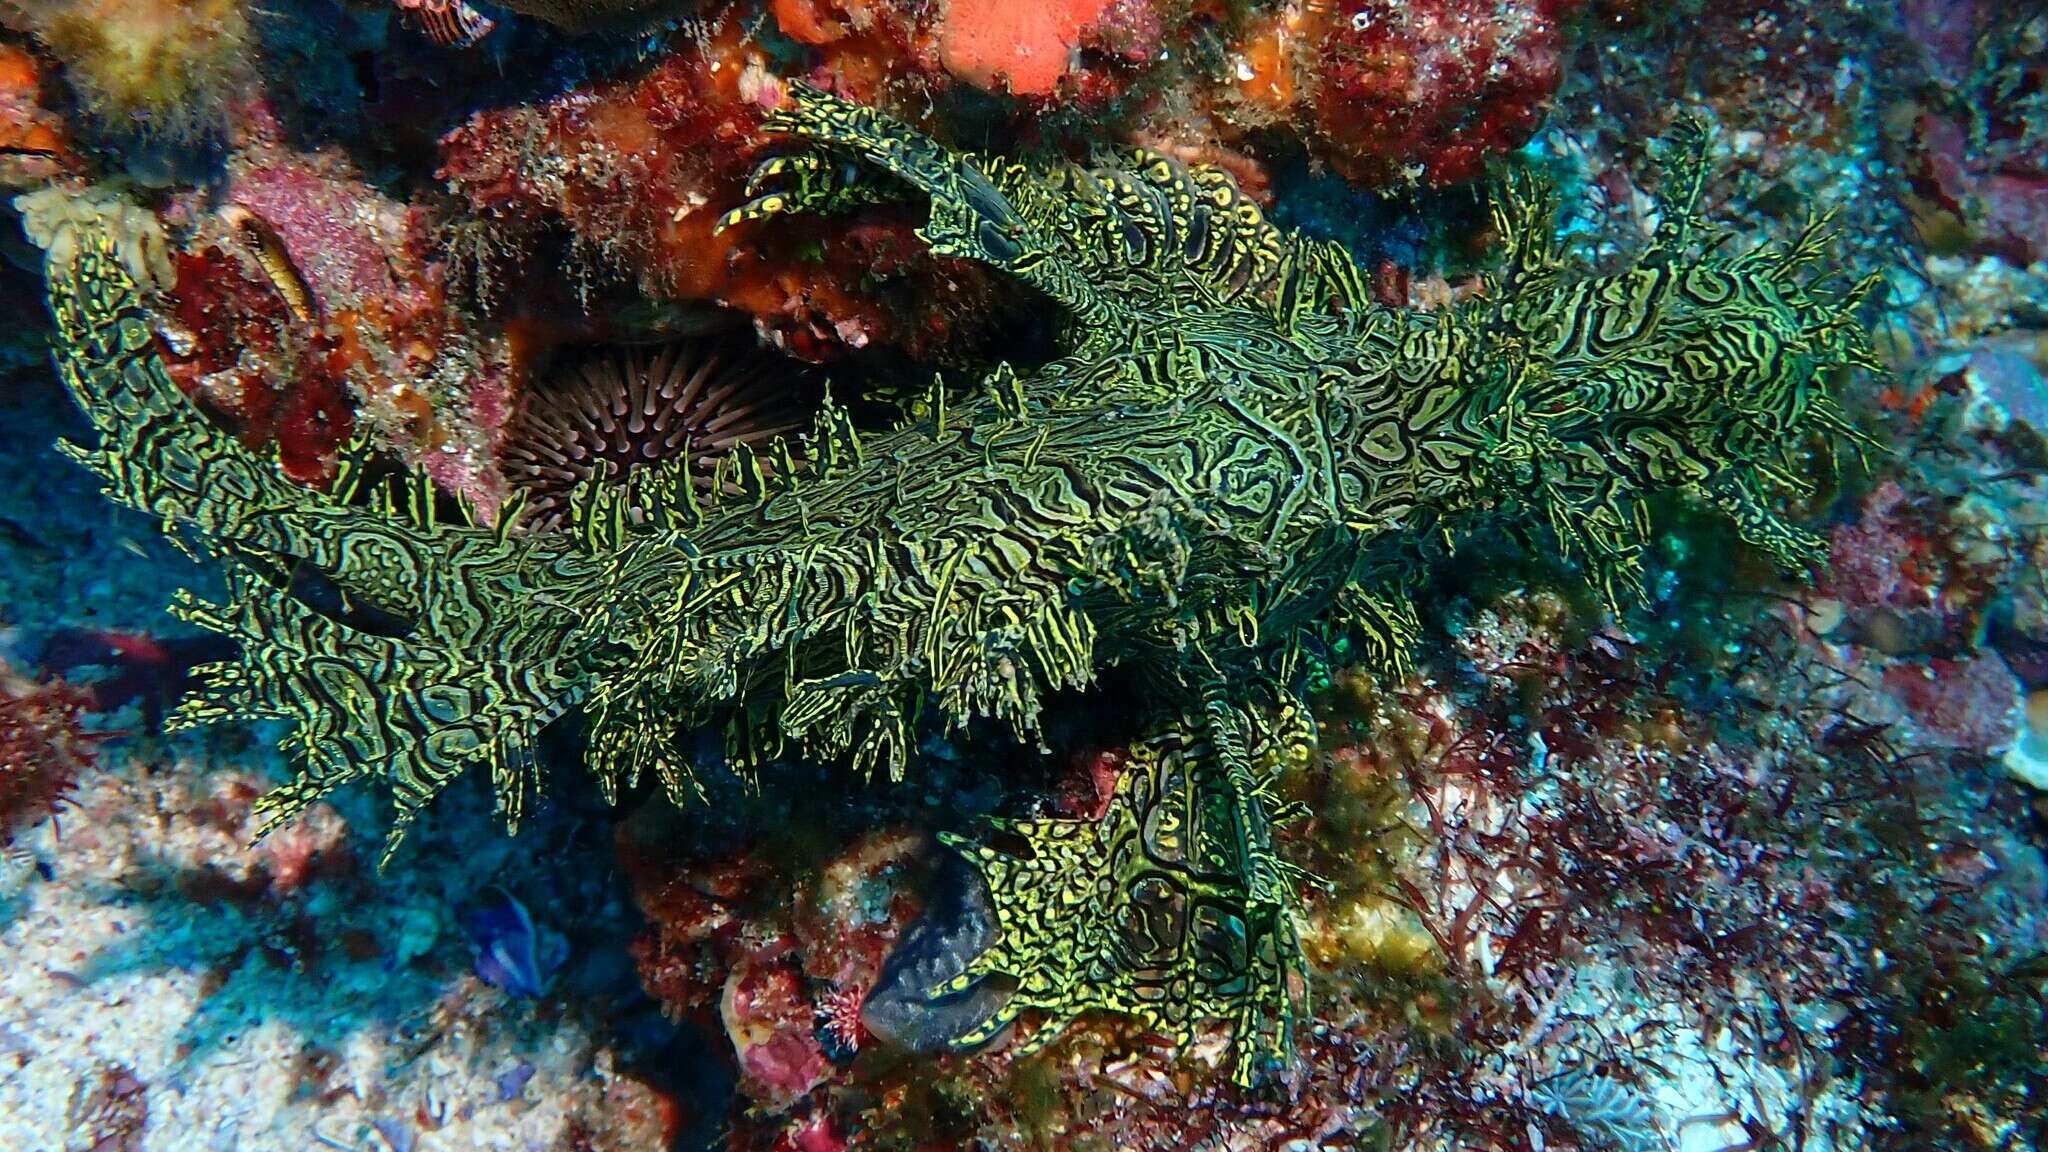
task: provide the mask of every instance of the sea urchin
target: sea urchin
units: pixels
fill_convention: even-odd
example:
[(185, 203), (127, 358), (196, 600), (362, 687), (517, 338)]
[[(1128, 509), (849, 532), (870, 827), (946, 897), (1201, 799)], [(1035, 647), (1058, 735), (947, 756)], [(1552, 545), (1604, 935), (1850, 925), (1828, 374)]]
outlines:
[(654, 346), (613, 348), (582, 360), (531, 392), (507, 433), (500, 464), (511, 488), (527, 497), (526, 525), (543, 532), (564, 526), (573, 489), (591, 477), (618, 484), (637, 470), (687, 453), (696, 485), (708, 489), (717, 460), (742, 442), (756, 446), (810, 426), (818, 388), (806, 367), (740, 337), (678, 341)]

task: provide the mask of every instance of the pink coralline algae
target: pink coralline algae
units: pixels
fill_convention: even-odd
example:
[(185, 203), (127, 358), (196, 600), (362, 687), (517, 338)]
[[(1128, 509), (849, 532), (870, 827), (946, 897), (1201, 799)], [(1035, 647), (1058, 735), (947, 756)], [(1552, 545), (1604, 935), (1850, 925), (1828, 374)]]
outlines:
[(1820, 587), (1843, 611), (1850, 637), (1890, 653), (1959, 651), (1972, 645), (2013, 563), (2001, 525), (1987, 518), (1988, 507), (1980, 500), (1948, 500), (1932, 494), (1911, 494), (1896, 481), (1886, 480), (1870, 492), (1856, 521), (1838, 526), (1831, 536), (1830, 563)]
[[(255, 844), (250, 850), (207, 852), (199, 866), (177, 872), (174, 880), (186, 895), (199, 903), (252, 905), (280, 901), (317, 882), (338, 882), (358, 874), (358, 860), (349, 843), (347, 824), (330, 805), (318, 805), (302, 827), (283, 828), (257, 842), (254, 834), (264, 823), (252, 806), (264, 790), (262, 782), (238, 771), (220, 771), (194, 781), (181, 781), (173, 796), (181, 815), (189, 818), (210, 846)], [(119, 800), (102, 790), (86, 798), (96, 823), (105, 824)]]
[(239, 147), (229, 158), (219, 201), (181, 196), (161, 215), (182, 237), (171, 253), (156, 335), (172, 379), (229, 422), (253, 446), (273, 445), (286, 475), (315, 486), (332, 478), (341, 447), (361, 422), (371, 425), (373, 442), (416, 463), (448, 491), (462, 494), (488, 520), (502, 493), (490, 449), (511, 408), (516, 369), (508, 341), (486, 332), (455, 302), (446, 285), (446, 267), (427, 212), (373, 188), (339, 149), (302, 152), (286, 144), (278, 121), (266, 108), (247, 108)]
[(1966, 240), (1973, 247), (2011, 256), (2017, 264), (2048, 256), (2048, 166), (2020, 158), (1992, 161), (1971, 141), (1967, 127), (1953, 119), (1927, 113), (1914, 124), (1915, 136), (1920, 148), (1921, 172), (1930, 203), (1970, 228)]
[(1314, 81), (1308, 94), (1313, 119), (1336, 165), (1371, 181), (1408, 176), (1439, 185), (1478, 177), (1486, 160), (1521, 144), (1534, 132), (1563, 75), (1563, 0), (1360, 0), (1337, 6), (1313, 53)]
[(320, 312), (358, 311), (373, 304), (405, 317), (429, 310), (434, 303), (417, 250), (420, 211), (380, 197), (330, 156), (308, 156), (268, 149), (245, 153), (225, 196), (229, 202), (247, 209), (277, 233), (294, 268), (310, 283)]
[(1948, 99), (1930, 100), (1897, 130), (1906, 138), (1921, 227), (1937, 247), (1961, 247), (1998, 254), (2022, 265), (2048, 256), (2048, 163), (2043, 160), (2044, 132), (2048, 132), (2048, 16), (2025, 6), (2005, 6), (1970, 0), (1951, 4), (1908, 0), (1900, 6), (1905, 38), (1931, 83), (1951, 93)]
[(1996, 652), (1956, 659), (1935, 658), (1920, 662), (1898, 661), (1883, 669), (1883, 686), (1900, 702), (1929, 744), (1988, 754), (2002, 753), (2019, 734), (2023, 702), (2020, 682)]
[(1895, 482), (1886, 481), (1867, 499), (1863, 514), (1856, 522), (1837, 527), (1832, 536), (1829, 563), (1823, 586), (1846, 603), (1863, 606), (1925, 607), (1929, 589), (1922, 573), (1933, 560), (1929, 555), (1930, 548), (1921, 528), (1904, 521), (1911, 508), (1906, 491)]
[(501, 496), (487, 450), (510, 412), (513, 369), (505, 342), (479, 337), (472, 322), (452, 307), (432, 223), (422, 208), (390, 199), (372, 188), (342, 159), (329, 153), (294, 154), (265, 141), (243, 150), (226, 193), (228, 201), (275, 235), (286, 269), (264, 259), (260, 244), (245, 242), (272, 283), (296, 274), (307, 288), (312, 316), (295, 318), (314, 330), (312, 375), (338, 371), (362, 410), (390, 442), (418, 461), (446, 490), (467, 494), (487, 517)]
[(817, 1009), (805, 991), (805, 982), (792, 954), (793, 942), (783, 937), (742, 953), (725, 982), (719, 1008), (725, 1032), (736, 1056), (744, 1092), (768, 1107), (784, 1108), (822, 1081), (831, 1065), (815, 1033)]

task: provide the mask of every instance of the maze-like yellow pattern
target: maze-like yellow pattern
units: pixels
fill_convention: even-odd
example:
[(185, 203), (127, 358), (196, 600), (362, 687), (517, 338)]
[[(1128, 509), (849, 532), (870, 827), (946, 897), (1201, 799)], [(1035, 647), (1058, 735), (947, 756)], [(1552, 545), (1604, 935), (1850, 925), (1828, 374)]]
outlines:
[(181, 614), (240, 640), (241, 658), (208, 668), (181, 718), (286, 717), (300, 776), (263, 802), (280, 819), (352, 778), (384, 780), (399, 809), (391, 840), (454, 775), (484, 765), (511, 820), (535, 787), (531, 748), (539, 729), (572, 708), (586, 717), (589, 767), (606, 796), (647, 774), (680, 799), (695, 792), (683, 735), (717, 725), (743, 768), (797, 750), (897, 777), (928, 733), (983, 718), (1035, 740), (1047, 697), (1119, 664), (1139, 671), (1158, 724), (1102, 823), (1020, 822), (1025, 855), (958, 841), (987, 877), (1003, 933), (966, 977), (1013, 981), (1020, 989), (986, 1034), (1028, 1007), (1063, 1021), (1091, 1008), (1126, 1013), (1175, 1038), (1217, 1018), (1236, 1025), (1240, 1076), (1286, 1041), (1297, 875), (1272, 850), (1271, 746), (1303, 744), (1294, 692), (1305, 652), (1348, 632), (1387, 668), (1404, 661), (1416, 627), (1408, 590), (1467, 530), (1488, 522), (1556, 543), (1613, 599), (1633, 585), (1646, 530), (1644, 496), (1673, 489), (1730, 514), (1744, 538), (1790, 568), (1816, 560), (1819, 541), (1771, 509), (1811, 490), (1812, 455), (1853, 434), (1824, 388), (1839, 368), (1871, 360), (1854, 312), (1872, 285), (1827, 290), (1812, 273), (1829, 235), (1820, 221), (1788, 245), (1727, 256), (1695, 211), (1705, 134), (1687, 125), (1669, 145), (1662, 228), (1631, 268), (1603, 276), (1579, 268), (1553, 243), (1549, 192), (1515, 181), (1498, 197), (1504, 264), (1467, 303), (1428, 315), (1374, 306), (1342, 250), (1274, 228), (1222, 173), (1137, 151), (1093, 167), (1027, 167), (953, 152), (879, 113), (798, 86), (770, 124), (796, 147), (763, 165), (728, 225), (884, 201), (925, 202), (932, 250), (996, 267), (1041, 291), (1065, 317), (1065, 355), (1022, 374), (1004, 365), (971, 391), (935, 389), (914, 421), (867, 435), (829, 403), (791, 468), (789, 444), (731, 454), (707, 496), (674, 468), (578, 495), (569, 534), (436, 521), (428, 492), (301, 491), (206, 420), (177, 392), (157, 360), (146, 303), (105, 236), (84, 225), (52, 249), (48, 277), (62, 374), (101, 441), (72, 451), (125, 503), (229, 567), (229, 603), (180, 602)]

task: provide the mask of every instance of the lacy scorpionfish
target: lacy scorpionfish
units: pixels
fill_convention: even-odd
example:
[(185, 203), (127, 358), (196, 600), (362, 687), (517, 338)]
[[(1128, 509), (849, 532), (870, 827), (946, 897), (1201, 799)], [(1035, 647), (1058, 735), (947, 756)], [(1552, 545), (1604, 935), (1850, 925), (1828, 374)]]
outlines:
[(176, 613), (240, 642), (239, 658), (207, 667), (177, 720), (289, 719), (296, 778), (259, 802), (275, 823), (357, 777), (387, 781), (398, 809), (389, 841), (458, 773), (485, 766), (509, 825), (534, 790), (536, 734), (572, 709), (588, 724), (588, 766), (607, 799), (648, 773), (680, 800), (696, 792), (683, 736), (722, 725), (735, 763), (756, 765), (795, 750), (899, 777), (928, 731), (986, 718), (1034, 739), (1048, 692), (1085, 687), (1111, 664), (1136, 670), (1158, 704), (1160, 738), (1140, 747), (1103, 820), (1004, 824), (1009, 851), (948, 836), (985, 878), (1000, 935), (934, 998), (993, 976), (1016, 989), (962, 1044), (989, 1038), (1027, 1008), (1047, 1013), (1034, 1045), (1084, 1010), (1118, 1011), (1183, 1042), (1212, 1019), (1233, 1024), (1240, 1074), (1287, 1045), (1300, 961), (1290, 909), (1304, 877), (1275, 856), (1273, 773), (1312, 739), (1295, 696), (1306, 654), (1348, 634), (1385, 667), (1400, 664), (1415, 632), (1410, 589), (1474, 525), (1502, 525), (1576, 556), (1610, 600), (1634, 584), (1648, 494), (1676, 490), (1730, 515), (1743, 538), (1789, 568), (1819, 560), (1819, 540), (1771, 511), (1773, 498), (1809, 494), (1805, 454), (1855, 436), (1824, 388), (1837, 369), (1871, 361), (1854, 313), (1872, 282), (1828, 291), (1810, 273), (1830, 234), (1818, 220), (1787, 245), (1724, 256), (1697, 212), (1705, 132), (1685, 124), (1668, 146), (1659, 231), (1630, 268), (1604, 276), (1576, 266), (1555, 243), (1552, 194), (1533, 180), (1510, 181), (1494, 212), (1506, 259), (1472, 300), (1429, 314), (1376, 306), (1343, 249), (1275, 228), (1223, 173), (1136, 151), (1095, 167), (1012, 164), (953, 152), (880, 113), (797, 86), (770, 123), (801, 147), (763, 163), (727, 225), (890, 200), (926, 202), (931, 251), (988, 265), (1037, 288), (1064, 317), (1062, 356), (1024, 372), (1001, 366), (971, 394), (935, 388), (919, 414), (888, 433), (862, 433), (830, 401), (803, 444), (734, 452), (707, 498), (679, 467), (580, 492), (569, 533), (437, 520), (425, 482), (366, 496), (352, 464), (331, 492), (304, 490), (201, 417), (162, 370), (146, 302), (108, 236), (80, 225), (48, 253), (60, 372), (101, 439), (70, 453), (104, 478), (107, 492), (226, 566), (232, 594), (224, 605), (181, 596)]

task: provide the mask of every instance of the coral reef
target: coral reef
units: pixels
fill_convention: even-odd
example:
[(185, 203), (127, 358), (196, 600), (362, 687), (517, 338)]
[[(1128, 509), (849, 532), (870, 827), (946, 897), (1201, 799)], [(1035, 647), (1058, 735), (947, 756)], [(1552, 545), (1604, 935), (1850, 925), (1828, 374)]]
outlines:
[(1948, 7), (1913, 2), (1902, 13), (1929, 83), (1924, 105), (1897, 133), (1910, 150), (1916, 222), (1937, 247), (2001, 251), (2023, 266), (2048, 254), (2048, 171), (2041, 162), (2044, 124), (2048, 124), (2042, 80), (2048, 73), (2048, 18), (2037, 12), (1979, 4)]
[(0, 44), (0, 185), (10, 189), (39, 186), (72, 171), (79, 161), (70, 139), (71, 131), (62, 118), (42, 102), (47, 68), (36, 56), (16, 44)]
[(309, 155), (285, 149), (273, 121), (255, 115), (243, 125), (248, 138), (227, 162), (226, 204), (215, 212), (190, 203), (182, 211), (197, 215), (176, 236), (132, 195), (110, 189), (47, 188), (16, 198), (24, 229), (35, 243), (49, 245), (80, 223), (118, 233), (133, 276), (160, 305), (151, 324), (170, 377), (228, 422), (251, 445), (272, 447), (287, 477), (312, 486), (330, 482), (360, 417), (388, 447), (489, 516), (503, 493), (490, 448), (511, 411), (514, 368), (509, 341), (477, 332), (446, 296), (444, 263), (429, 255), (424, 212), (395, 202), (364, 182), (347, 159), (332, 149)]
[[(598, 879), (542, 864), (490, 842), (469, 843), (486, 813), (477, 808), (433, 831), (446, 869), (418, 867), (385, 882), (367, 878), (349, 828), (373, 812), (325, 806), (251, 850), (251, 801), (269, 782), (237, 766), (242, 750), (188, 744), (140, 758), (122, 750), (79, 783), (59, 834), (48, 826), (27, 832), (0, 871), (0, 945), (10, 961), (0, 983), (6, 1075), (0, 1077), (0, 1131), (15, 1148), (70, 1149), (90, 1140), (130, 1140), (109, 1148), (469, 1147), (512, 1146), (628, 1152), (663, 1146), (676, 1130), (672, 1107), (619, 1046), (601, 1041), (613, 977), (572, 960), (543, 1001), (521, 1001), (470, 975), (472, 958), (454, 909), (472, 901), (488, 907), (495, 882), (546, 899), (546, 926), (581, 933), (622, 909)], [(555, 840), (558, 856), (580, 850)]]
[(1159, 41), (1158, 20), (1146, 0), (1071, 0), (1027, 9), (990, 0), (950, 0), (936, 32), (939, 61), (950, 74), (981, 88), (1035, 98), (1055, 94), (1083, 43), (1115, 35), (1118, 24), (1134, 42), (1130, 50), (1135, 61), (1144, 62), (1154, 54), (1144, 43)]
[(654, 300), (713, 300), (752, 316), (763, 332), (799, 358), (824, 359), (881, 343), (924, 357), (973, 337), (975, 316), (988, 308), (991, 291), (983, 276), (955, 262), (934, 260), (913, 237), (909, 218), (877, 219), (847, 230), (798, 221), (759, 234), (746, 246), (714, 233), (721, 215), (745, 199), (744, 181), (763, 142), (759, 126), (784, 84), (735, 20), (727, 20), (634, 78), (596, 82), (535, 106), (480, 113), (442, 139), (440, 174), (480, 220), (475, 259), (486, 268), (538, 248), (544, 225), (563, 226), (591, 269), (617, 269)]
[[(748, 1147), (788, 1146), (829, 1133), (838, 1147), (1023, 1146), (1274, 1149), (1307, 1139), (1326, 1147), (1525, 1148), (1534, 1131), (1550, 1146), (1658, 1148), (1691, 1138), (1713, 1148), (1828, 1133), (1826, 1147), (1908, 1147), (1918, 1137), (1983, 1148), (2025, 1123), (2028, 1068), (2048, 1030), (2025, 973), (2045, 939), (2036, 925), (1978, 965), (1951, 950), (2048, 888), (2039, 846), (2016, 837), (1982, 849), (1961, 823), (1982, 804), (1969, 756), (1882, 716), (1883, 700), (1840, 676), (1826, 641), (1780, 616), (1758, 620), (1698, 686), (1666, 685), (1673, 652), (1587, 621), (1561, 597), (1515, 589), (1460, 606), (1451, 651), (1391, 689), (1363, 669), (1340, 670), (1315, 703), (1322, 750), (1283, 773), (1278, 789), (1318, 815), (1277, 835), (1282, 856), (1327, 882), (1302, 908), (1315, 1016), (1277, 1095), (1201, 1088), (1222, 1038), (1215, 1030), (1175, 1049), (1147, 1030), (1086, 1017), (1033, 1057), (1010, 1046), (930, 1065), (884, 1050), (809, 1068), (801, 1096), (746, 1086), (762, 1115), (745, 1128)], [(738, 951), (778, 937), (808, 971), (834, 930), (786, 935), (784, 908), (814, 906), (823, 873), (777, 867), (772, 849), (731, 847), (686, 865), (641, 851), (621, 854), (640, 880), (661, 941), (734, 941), (712, 950), (655, 947), (649, 985), (680, 1012), (735, 977)], [(864, 871), (879, 892), (828, 922), (883, 936), (899, 955), (933, 915), (918, 872)], [(1999, 1043), (1981, 1074), (1959, 1075), (1953, 1045), (1982, 1025)], [(1967, 1010), (1968, 1019), (1935, 1011), (1913, 984), (1933, 972)], [(781, 1044), (813, 1044), (813, 1021), (785, 1011)], [(1880, 957), (1863, 949), (1872, 908), (1890, 917)], [(839, 988), (818, 981), (811, 994), (822, 1020)], [(1908, 1118), (1917, 1135), (1887, 1142), (1892, 1117)], [(1073, 778), (1093, 777), (1101, 760), (1077, 755)], [(1992, 898), (1965, 912), (1959, 884)]]
[(1380, 184), (1399, 177), (1438, 184), (1470, 180), (1482, 174), (1486, 161), (1520, 145), (1534, 133), (1563, 75), (1563, 14), (1570, 0), (1430, 0), (1424, 4), (1367, 0), (1354, 6), (1308, 6), (1308, 11), (1323, 14), (1322, 27), (1309, 26), (1296, 33), (1306, 48), (1290, 66), (1311, 71), (1308, 79), (1282, 84), (1261, 75), (1260, 65), (1247, 61), (1248, 84), (1267, 86), (1257, 103), (1274, 105), (1283, 90), (1307, 93), (1309, 117), (1339, 169)]
[[(331, 150), (309, 155), (286, 151), (268, 134), (241, 147), (229, 165), (228, 207), (218, 214), (213, 245), (183, 257), (173, 315), (180, 328), (167, 333), (174, 377), (185, 372), (254, 438), (274, 440), (293, 478), (325, 483), (358, 413), (377, 428), (379, 439), (489, 515), (501, 492), (490, 449), (511, 409), (512, 352), (505, 340), (483, 333), (447, 300), (446, 268), (432, 244), (423, 210), (395, 201), (367, 183), (345, 157)], [(264, 354), (284, 363), (263, 365)]]

